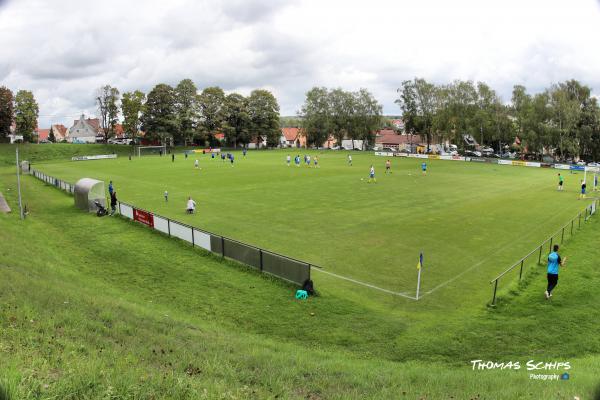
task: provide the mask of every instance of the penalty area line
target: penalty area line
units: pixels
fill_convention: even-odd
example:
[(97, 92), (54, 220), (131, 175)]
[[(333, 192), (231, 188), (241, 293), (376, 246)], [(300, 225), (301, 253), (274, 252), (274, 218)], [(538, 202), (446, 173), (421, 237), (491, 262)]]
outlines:
[(403, 293), (393, 291), (386, 289), (367, 283), (363, 282), (350, 278), (330, 272), (319, 268), (316, 268), (312, 271), (316, 271), (344, 280), (360, 285), (386, 293), (406, 298), (413, 300), (416, 300), (416, 297), (407, 295)]

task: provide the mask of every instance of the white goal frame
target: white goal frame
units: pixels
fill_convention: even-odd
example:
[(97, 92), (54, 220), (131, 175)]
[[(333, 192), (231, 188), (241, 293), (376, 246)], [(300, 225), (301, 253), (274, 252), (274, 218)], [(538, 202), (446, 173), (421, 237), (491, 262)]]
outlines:
[(165, 153), (166, 155), (166, 145), (162, 145), (160, 146), (140, 146), (136, 147), (136, 155), (139, 157), (141, 157), (141, 150), (144, 149), (162, 149), (164, 155)]

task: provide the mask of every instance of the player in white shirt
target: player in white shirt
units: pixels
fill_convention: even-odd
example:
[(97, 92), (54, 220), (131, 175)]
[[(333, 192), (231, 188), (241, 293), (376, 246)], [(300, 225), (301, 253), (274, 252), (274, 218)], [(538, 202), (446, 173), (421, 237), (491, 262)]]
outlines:
[(196, 204), (196, 203), (193, 199), (192, 201), (191, 195), (188, 199), (186, 208), (186, 212), (190, 214), (193, 214), (195, 210)]

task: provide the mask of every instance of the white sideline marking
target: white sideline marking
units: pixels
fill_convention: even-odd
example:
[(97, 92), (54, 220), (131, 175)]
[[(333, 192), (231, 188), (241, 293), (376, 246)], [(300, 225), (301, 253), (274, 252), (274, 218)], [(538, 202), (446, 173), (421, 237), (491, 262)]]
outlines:
[(415, 296), (410, 296), (403, 293), (397, 292), (392, 291), (387, 289), (381, 288), (377, 286), (363, 282), (350, 278), (317, 268), (312, 268), (312, 271), (318, 271), (335, 277), (341, 279), (360, 285), (384, 292), (390, 294), (414, 300), (416, 300)]

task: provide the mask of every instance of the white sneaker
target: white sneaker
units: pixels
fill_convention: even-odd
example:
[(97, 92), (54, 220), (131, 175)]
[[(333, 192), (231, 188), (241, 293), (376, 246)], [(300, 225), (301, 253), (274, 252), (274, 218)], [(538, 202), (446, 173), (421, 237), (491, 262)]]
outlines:
[(549, 299), (550, 295), (551, 296), (547, 290), (546, 290), (544, 294), (545, 294), (545, 298), (548, 299)]

